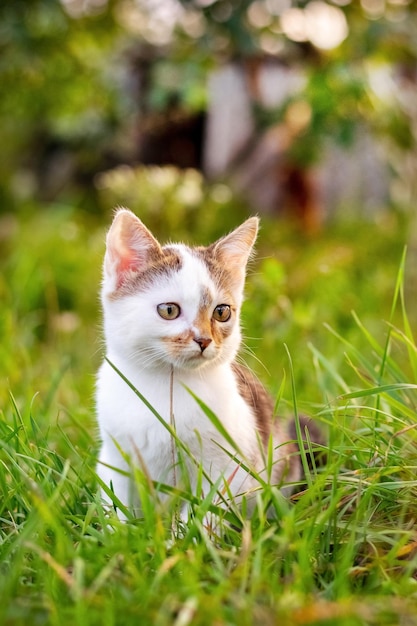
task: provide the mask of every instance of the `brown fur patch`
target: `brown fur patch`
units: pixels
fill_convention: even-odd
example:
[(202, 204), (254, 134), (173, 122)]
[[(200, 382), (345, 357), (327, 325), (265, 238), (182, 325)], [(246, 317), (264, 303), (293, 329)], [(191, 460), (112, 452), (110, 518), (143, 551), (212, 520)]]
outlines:
[[(325, 447), (325, 438), (316, 423), (310, 418), (304, 415), (300, 415), (299, 418), (302, 441), (304, 447), (309, 468), (324, 466), (326, 463), (326, 454), (319, 446)], [(297, 440), (297, 430), (294, 418), (289, 425), (289, 433), (292, 439)], [(311, 453), (309, 445), (311, 442)], [(299, 446), (297, 443), (297, 449)]]
[(198, 337), (215, 339), (212, 331), (211, 318), (211, 310), (213, 297), (208, 288), (203, 288), (200, 299), (197, 315), (192, 325), (197, 329)]
[(215, 246), (214, 244), (208, 247), (196, 247), (191, 250), (195, 256), (205, 263), (208, 268), (211, 277), (213, 281), (218, 287), (222, 291), (227, 295), (230, 291), (231, 284), (234, 284), (237, 280), (241, 280), (243, 276), (239, 276), (234, 272), (225, 266), (224, 262), (215, 254)]
[[(192, 249), (193, 254), (206, 265), (213, 281), (222, 294), (222, 302), (216, 302), (215, 305), (222, 304), (228, 304), (231, 308), (232, 316), (227, 322), (218, 322), (212, 317), (213, 310), (207, 308), (207, 303), (213, 306), (212, 298), (207, 298), (208, 294), (203, 292), (200, 304), (198, 317), (195, 324), (198, 328), (202, 318), (206, 316), (207, 321), (210, 325), (210, 332), (211, 336), (217, 345), (221, 344), (231, 333), (236, 322), (236, 308), (234, 300), (231, 293), (231, 286), (234, 280), (233, 273), (214, 255), (214, 245), (207, 247), (196, 247)], [(206, 322), (204, 326), (206, 329)]]
[(171, 274), (180, 270), (182, 266), (182, 259), (178, 251), (168, 246), (159, 250), (156, 248), (149, 249), (145, 269), (141, 271), (132, 271), (126, 275), (122, 284), (114, 292), (109, 295), (109, 299), (116, 299), (128, 295), (132, 295), (139, 292), (144, 291), (150, 287), (160, 278)]
[(273, 421), (273, 401), (258, 379), (246, 368), (234, 363), (232, 367), (238, 383), (239, 392), (244, 399), (254, 412), (257, 426), (265, 451), (269, 444), (269, 440), (272, 435), (274, 446), (279, 446), (279, 450), (274, 454), (275, 460), (272, 477), (272, 483), (278, 483), (284, 480), (290, 482), (298, 480), (301, 475), (301, 464), (296, 444), (288, 442), (291, 438), (278, 421)]
[(200, 299), (199, 306), (199, 310), (204, 311), (208, 309), (209, 309), (212, 304), (213, 300), (213, 296), (210, 290), (206, 287), (204, 287), (201, 294)]
[(300, 479), (302, 475), (302, 465), (297, 445), (291, 441), (291, 436), (278, 420), (275, 420), (273, 427), (273, 434), (275, 442), (280, 445), (279, 453), (281, 458), (274, 466), (273, 481), (277, 483), (283, 480), (287, 482), (294, 482)]
[(231, 307), (232, 314), (229, 320), (225, 322), (219, 322), (213, 318), (213, 307), (220, 303), (214, 303), (213, 295), (208, 288), (203, 288), (200, 299), (197, 315), (193, 323), (198, 332), (198, 336), (204, 338), (211, 338), (218, 346), (222, 343), (226, 337), (230, 335), (233, 329), (236, 312), (236, 307), (234, 307), (230, 296), (224, 303)]
[(270, 435), (272, 431), (272, 426), (273, 404), (271, 398), (257, 378), (247, 369), (233, 362), (232, 366), (238, 385), (239, 393), (252, 409), (255, 415), (257, 427), (264, 446), (267, 446)]

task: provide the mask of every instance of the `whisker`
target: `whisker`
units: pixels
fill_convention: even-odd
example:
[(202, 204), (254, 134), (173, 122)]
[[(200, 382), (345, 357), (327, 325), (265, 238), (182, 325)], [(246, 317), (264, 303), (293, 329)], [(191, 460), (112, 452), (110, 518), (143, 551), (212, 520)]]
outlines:
[(147, 347), (142, 347), (139, 349), (132, 350), (128, 355), (128, 359), (136, 366), (145, 367), (155, 364), (163, 358), (160, 351), (156, 348), (152, 346)]
[[(266, 366), (258, 357), (254, 352), (247, 344), (243, 343), (242, 344), (242, 352), (251, 356), (263, 369), (270, 377), (270, 372)], [(239, 361), (244, 364), (246, 364), (245, 363), (241, 354), (240, 353), (237, 357), (243, 360)]]

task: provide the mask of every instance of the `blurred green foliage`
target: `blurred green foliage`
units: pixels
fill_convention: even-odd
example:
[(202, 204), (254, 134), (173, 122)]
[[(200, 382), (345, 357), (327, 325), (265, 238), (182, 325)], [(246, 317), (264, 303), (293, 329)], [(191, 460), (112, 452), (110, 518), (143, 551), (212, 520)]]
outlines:
[[(90, 425), (93, 421), (91, 400), (93, 373), (98, 362), (100, 349), (99, 333), (98, 288), (100, 280), (100, 259), (102, 251), (103, 235), (89, 214), (75, 213), (73, 209), (60, 206), (40, 213), (30, 212), (27, 217), (18, 219), (11, 214), (0, 218), (1, 245), (0, 262), (0, 354), (1, 370), (0, 403), (2, 407), (9, 403), (8, 394), (12, 391), (19, 406), (29, 410), (33, 402), (39, 404), (49, 417), (44, 428), (56, 422), (60, 407), (62, 407), (64, 423), (73, 410), (78, 416), (86, 416)], [(48, 415), (52, 404), (52, 415)]]
[(101, 163), (101, 154), (110, 140), (114, 140), (114, 132), (121, 117), (126, 114), (125, 99), (117, 84), (120, 79), (112, 73), (112, 57), (115, 53), (117, 25), (109, 12), (88, 21), (71, 19), (60, 3), (54, 0), (27, 2), (3, 2), (0, 7), (0, 80), (2, 93), (0, 100), (0, 138), (3, 148), (0, 170), (0, 191), (3, 208), (19, 207), (22, 200), (35, 196), (48, 199), (47, 180), (48, 155), (56, 156), (56, 170), (50, 173), (54, 198), (63, 190), (54, 186), (54, 177), (61, 178), (61, 172), (71, 167), (71, 185), (77, 185), (77, 171), (92, 173)]
[(206, 184), (201, 174), (194, 169), (180, 170), (174, 167), (134, 167), (122, 166), (100, 175), (97, 180), (100, 202), (107, 212), (116, 206), (126, 206), (134, 212), (155, 232), (164, 240), (170, 240), (173, 236), (177, 239), (188, 241), (197, 238), (203, 244), (207, 244), (232, 229), (238, 221), (249, 215), (247, 208), (242, 200), (233, 195), (229, 187), (222, 183), (211, 185)]
[[(31, 0), (4, 0), (0, 6), (0, 139), (2, 147), (0, 166), (0, 211), (18, 207), (29, 198), (87, 205), (89, 209), (98, 208), (93, 182), (95, 174), (116, 164), (135, 161), (137, 128), (143, 114), (166, 112), (172, 106), (185, 114), (206, 110), (208, 74), (230, 60), (246, 61), (271, 56), (306, 74), (305, 84), (296, 99), (309, 107), (311, 117), (292, 149), (292, 158), (303, 167), (317, 160), (326, 137), (346, 144), (366, 125), (390, 141), (387, 152), (397, 145), (395, 163), (391, 164), (400, 179), (410, 184), (410, 166), (402, 167), (403, 159), (415, 159), (414, 113), (411, 104), (417, 58), (415, 43), (416, 15), (415, 0), (372, 2), (356, 0), (336, 4), (319, 2), (275, 3), (270, 0), (246, 0), (236, 5), (227, 0), (203, 3), (186, 0), (155, 5), (145, 0)], [(323, 6), (338, 12), (346, 22), (349, 34), (334, 49), (320, 49), (308, 40), (296, 41), (283, 26), (283, 14), (293, 9), (302, 13)], [(284, 119), (292, 102), (293, 96), (277, 109), (257, 111), (260, 127)], [(150, 70), (140, 77), (140, 68), (146, 66)]]

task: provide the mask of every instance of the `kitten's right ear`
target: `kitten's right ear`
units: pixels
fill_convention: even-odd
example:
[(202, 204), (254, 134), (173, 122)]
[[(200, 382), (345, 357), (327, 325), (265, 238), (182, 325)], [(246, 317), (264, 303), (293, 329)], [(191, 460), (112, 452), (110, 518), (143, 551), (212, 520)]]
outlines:
[(145, 269), (151, 255), (157, 253), (161, 253), (161, 248), (158, 242), (140, 220), (129, 209), (119, 209), (116, 214), (107, 236), (106, 243), (106, 252), (104, 262), (104, 270), (107, 276), (115, 280), (115, 288), (119, 287), (126, 281), (128, 277), (134, 273)]

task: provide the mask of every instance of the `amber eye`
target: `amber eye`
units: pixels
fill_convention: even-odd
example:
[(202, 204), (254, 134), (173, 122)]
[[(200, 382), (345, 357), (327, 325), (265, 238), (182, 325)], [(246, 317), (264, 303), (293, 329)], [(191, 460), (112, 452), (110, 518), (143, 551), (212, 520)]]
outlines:
[(181, 310), (178, 304), (172, 303), (162, 303), (157, 306), (157, 311), (160, 316), (161, 317), (166, 320), (173, 320), (179, 317)]
[(221, 322), (225, 322), (229, 320), (231, 316), (231, 308), (229, 305), (225, 304), (221, 304), (217, 306), (216, 306), (213, 312), (213, 318), (218, 321)]

